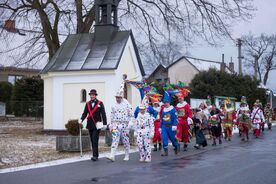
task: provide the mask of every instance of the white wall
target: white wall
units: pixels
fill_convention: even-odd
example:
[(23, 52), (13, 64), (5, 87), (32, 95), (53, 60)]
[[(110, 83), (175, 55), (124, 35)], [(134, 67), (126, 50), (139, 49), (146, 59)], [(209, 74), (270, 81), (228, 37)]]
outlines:
[(170, 80), (171, 83), (176, 84), (179, 82), (177, 81), (183, 81), (187, 86), (189, 85), (191, 81), (198, 72), (198, 70), (191, 64), (185, 59), (183, 57), (183, 59), (179, 61), (173, 65), (169, 68), (168, 69), (168, 76)]
[[(127, 43), (117, 70), (97, 71), (85, 71), (63, 72), (52, 72), (42, 75), (44, 82), (44, 129), (55, 130), (61, 130), (65, 129), (65, 125), (69, 119), (79, 119), (83, 111), (85, 104), (80, 102), (81, 89), (86, 89), (87, 93), (92, 89), (96, 89), (99, 95), (98, 98), (103, 101), (106, 110), (108, 123), (110, 119), (111, 106), (116, 102), (114, 97), (122, 81), (123, 74), (127, 74), (129, 80), (142, 80), (142, 76), (130, 37)], [(128, 84), (128, 97), (133, 106), (136, 107), (140, 102), (140, 96), (138, 90), (134, 87)]]

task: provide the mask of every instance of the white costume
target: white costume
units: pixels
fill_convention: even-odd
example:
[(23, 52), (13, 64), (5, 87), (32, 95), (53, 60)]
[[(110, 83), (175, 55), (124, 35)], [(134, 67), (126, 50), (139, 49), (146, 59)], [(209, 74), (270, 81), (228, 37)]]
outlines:
[(256, 129), (260, 129), (260, 123), (265, 122), (265, 120), (263, 112), (259, 107), (254, 107), (251, 114), (252, 124), (253, 122), (253, 128)]
[(124, 86), (124, 82), (123, 82), (120, 87), (119, 91), (117, 92), (116, 97), (120, 97), (122, 98), (120, 103), (117, 102), (112, 106), (111, 111), (111, 122), (109, 126), (109, 128), (112, 134), (112, 138), (111, 153), (108, 159), (112, 161), (115, 161), (115, 153), (119, 144), (120, 138), (121, 136), (122, 138), (125, 150), (125, 156), (124, 160), (126, 161), (129, 160), (129, 152), (130, 148), (129, 137), (129, 125), (128, 125), (133, 115), (132, 107), (131, 106), (127, 100), (123, 98), (124, 94), (124, 89), (123, 91)]
[(151, 160), (151, 138), (153, 137), (154, 133), (154, 120), (152, 116), (148, 113), (146, 112), (143, 114), (139, 113), (135, 121), (134, 128), (135, 126), (135, 133), (137, 136), (137, 144), (139, 149), (140, 155), (140, 161), (143, 162), (143, 161), (150, 162)]

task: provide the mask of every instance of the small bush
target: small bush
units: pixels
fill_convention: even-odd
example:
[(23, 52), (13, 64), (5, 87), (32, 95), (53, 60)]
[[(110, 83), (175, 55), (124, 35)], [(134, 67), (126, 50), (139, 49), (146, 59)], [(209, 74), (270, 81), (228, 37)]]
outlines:
[[(73, 136), (78, 136), (79, 134), (80, 129), (79, 131), (80, 126), (77, 119), (72, 119), (74, 120), (69, 120), (67, 124), (65, 126), (69, 134)], [(81, 125), (81, 130), (83, 127), (83, 125)]]

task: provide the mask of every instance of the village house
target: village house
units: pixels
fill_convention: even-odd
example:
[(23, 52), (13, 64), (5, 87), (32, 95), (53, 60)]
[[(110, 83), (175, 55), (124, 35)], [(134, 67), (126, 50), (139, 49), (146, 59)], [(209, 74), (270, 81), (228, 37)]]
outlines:
[[(128, 80), (135, 80), (140, 81), (145, 74), (133, 35), (131, 31), (121, 31), (117, 25), (117, 12), (118, 0), (109, 0), (105, 1), (95, 1), (96, 11), (96, 21), (94, 33), (69, 35), (54, 56), (48, 63), (42, 71), (41, 76), (44, 81), (44, 130), (63, 130), (68, 120), (73, 119), (79, 119), (83, 111), (85, 104), (89, 99), (88, 92), (92, 89), (96, 89), (98, 93), (98, 98), (104, 102), (108, 120), (110, 115), (111, 107), (115, 102), (114, 94), (115, 95), (123, 79), (123, 75), (126, 74)], [(136, 105), (140, 103), (140, 98), (138, 90), (134, 87), (127, 84), (125, 87), (125, 96), (131, 104)]]
[(222, 71), (232, 73), (234, 73), (234, 63), (230, 62), (228, 66), (224, 62), (214, 61), (196, 58), (184, 56), (182, 56), (182, 57), (172, 63), (168, 66), (163, 66), (162, 64), (158, 65), (154, 71), (149, 75), (148, 79), (151, 80), (156, 80), (160, 82), (164, 82), (169, 81), (169, 82), (177, 85), (178, 81), (182, 81), (188, 86), (191, 82), (195, 75), (197, 74), (201, 71), (206, 71), (212, 68)]

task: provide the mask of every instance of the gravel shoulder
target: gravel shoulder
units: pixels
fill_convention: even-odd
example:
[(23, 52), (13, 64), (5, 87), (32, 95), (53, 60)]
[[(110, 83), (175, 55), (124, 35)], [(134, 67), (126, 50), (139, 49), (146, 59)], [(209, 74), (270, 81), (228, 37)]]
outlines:
[[(39, 163), (49, 161), (60, 159), (69, 158), (79, 156), (79, 152), (60, 152), (56, 151), (56, 135), (50, 135), (43, 133), (43, 125), (41, 121), (1, 121), (0, 124), (0, 169), (15, 167), (31, 164)], [(102, 137), (99, 148), (100, 152), (106, 152), (110, 150), (108, 146), (104, 144), (104, 137)], [(84, 155), (91, 155), (91, 151), (86, 151), (88, 152), (84, 152)]]

